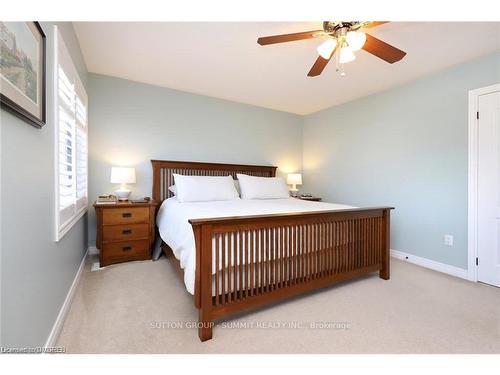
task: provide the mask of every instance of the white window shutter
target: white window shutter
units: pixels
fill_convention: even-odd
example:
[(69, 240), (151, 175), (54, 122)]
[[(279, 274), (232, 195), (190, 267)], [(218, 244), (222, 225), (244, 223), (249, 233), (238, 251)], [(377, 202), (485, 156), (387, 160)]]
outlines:
[(57, 241), (72, 227), (87, 210), (88, 198), (88, 152), (87, 95), (62, 38), (55, 27), (56, 52), (55, 61), (55, 81), (56, 143), (56, 237)]

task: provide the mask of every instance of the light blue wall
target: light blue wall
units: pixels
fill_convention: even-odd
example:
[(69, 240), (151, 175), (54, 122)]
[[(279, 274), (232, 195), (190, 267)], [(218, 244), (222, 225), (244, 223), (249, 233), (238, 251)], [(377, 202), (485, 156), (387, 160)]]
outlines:
[[(331, 108), (305, 117), (304, 123), (303, 160), (305, 189), (322, 196), (331, 201), (363, 206), (380, 205), (390, 205), (396, 208), (393, 212), (391, 248), (462, 268), (467, 268), (467, 219), (468, 91), (477, 88), (500, 82), (500, 53), (454, 67), (394, 89)], [(443, 244), (443, 234), (452, 234), (455, 238), (455, 245), (449, 248)]]
[[(50, 79), (54, 70), (53, 62), (54, 47), (52, 23), (40, 23), (47, 37), (47, 75), (48, 79), (47, 104), (47, 124), (41, 129), (36, 129), (4, 110), (0, 111), (0, 182), (1, 190), (0, 203), (1, 289), (1, 345), (10, 347), (41, 346), (46, 341), (86, 250), (87, 236), (86, 217), (82, 218), (64, 237), (59, 243), (54, 242), (54, 137), (53, 88)], [(71, 23), (58, 23), (59, 29), (71, 54), (83, 83), (87, 84), (87, 71)]]
[[(302, 117), (291, 114), (233, 102), (101, 75), (89, 74), (89, 81), (89, 161), (90, 177), (89, 194), (91, 202), (100, 194), (113, 192), (117, 187), (109, 183), (111, 165), (135, 166), (137, 175), (137, 184), (130, 187), (135, 197), (152, 196), (152, 171), (150, 159), (206, 161), (247, 164), (278, 165), (282, 174), (301, 170), (302, 152)], [(89, 245), (95, 244), (95, 222), (94, 209), (89, 210)]]

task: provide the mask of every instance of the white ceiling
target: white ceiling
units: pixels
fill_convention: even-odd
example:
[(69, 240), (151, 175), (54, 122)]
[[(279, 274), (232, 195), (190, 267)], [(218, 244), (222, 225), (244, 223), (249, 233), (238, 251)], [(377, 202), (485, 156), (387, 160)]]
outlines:
[(262, 22), (244, 23), (194, 22), (182, 23), (178, 22), (152, 23), (76, 22), (74, 26), (89, 71), (190, 92), (303, 115), (393, 87), (447, 67), (479, 57), (500, 49), (500, 23), (438, 23), (394, 22), (369, 30), (371, 34), (407, 52), (406, 58), (391, 65), (364, 51), (356, 52), (357, 60), (346, 65), (347, 77), (340, 77), (332, 64), (328, 65), (322, 75), (312, 78), (306, 75), (317, 56), (316, 48), (322, 41), (315, 39), (259, 47), (255, 40), (262, 36), (321, 29), (321, 23), (270, 23)]

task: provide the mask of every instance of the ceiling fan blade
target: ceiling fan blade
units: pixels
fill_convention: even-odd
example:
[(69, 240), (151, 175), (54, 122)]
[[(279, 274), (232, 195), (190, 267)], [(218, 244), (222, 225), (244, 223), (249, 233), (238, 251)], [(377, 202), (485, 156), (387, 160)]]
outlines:
[(366, 42), (362, 48), (366, 51), (370, 53), (391, 64), (396, 62), (402, 59), (407, 53), (383, 41), (368, 34), (366, 34)]
[(389, 23), (389, 21), (372, 21), (368, 23), (365, 25), (361, 27), (365, 28), (373, 28), (379, 26), (383, 24)]
[[(332, 58), (328, 59), (324, 59), (323, 57), (319, 56), (318, 57), (314, 64), (306, 76), (313, 77), (320, 75), (330, 60)], [(333, 52), (332, 55), (333, 57)]]
[(314, 38), (318, 33), (323, 33), (323, 30), (312, 30), (314, 31), (301, 32), (297, 33), (277, 35), (258, 38), (257, 43), (261, 45), (266, 45), (294, 41)]

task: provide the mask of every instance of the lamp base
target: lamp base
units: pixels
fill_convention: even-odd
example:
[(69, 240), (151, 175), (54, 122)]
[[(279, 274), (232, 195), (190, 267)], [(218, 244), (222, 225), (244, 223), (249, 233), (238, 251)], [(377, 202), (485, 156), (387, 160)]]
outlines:
[(115, 193), (116, 196), (119, 201), (127, 201), (131, 193), (131, 190), (121, 188), (121, 189), (116, 190)]
[(290, 189), (290, 196), (295, 197), (296, 197), (299, 195), (298, 191), (299, 193), (298, 189)]

